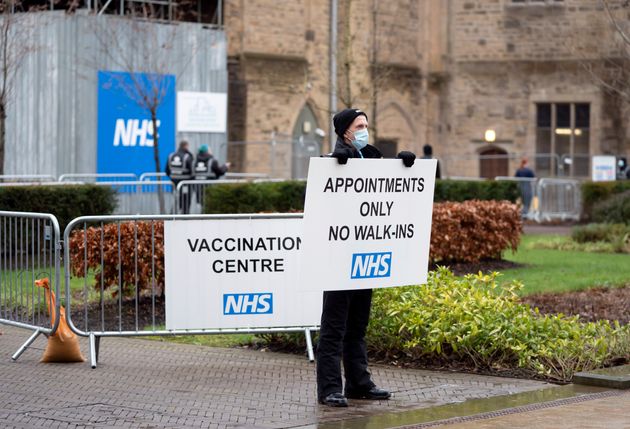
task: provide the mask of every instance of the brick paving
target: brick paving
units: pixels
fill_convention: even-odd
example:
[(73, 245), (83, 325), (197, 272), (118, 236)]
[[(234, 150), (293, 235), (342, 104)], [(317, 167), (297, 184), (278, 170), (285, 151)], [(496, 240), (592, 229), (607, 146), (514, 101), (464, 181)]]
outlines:
[[(44, 364), (38, 362), (46, 341), (42, 335), (15, 363), (9, 358), (30, 334), (27, 330), (0, 325), (0, 428), (90, 428), (113, 427), (138, 428), (280, 428), (315, 427), (319, 423), (411, 410), (481, 398), (517, 393), (553, 387), (541, 382), (465, 374), (404, 369), (376, 365), (371, 367), (375, 383), (393, 391), (393, 399), (389, 401), (352, 401), (348, 409), (335, 409), (321, 406), (316, 403), (315, 368), (305, 357), (241, 349), (225, 349), (128, 338), (103, 338), (98, 369), (91, 369), (88, 363), (70, 364)], [(88, 355), (87, 340), (81, 339), (83, 354)]]

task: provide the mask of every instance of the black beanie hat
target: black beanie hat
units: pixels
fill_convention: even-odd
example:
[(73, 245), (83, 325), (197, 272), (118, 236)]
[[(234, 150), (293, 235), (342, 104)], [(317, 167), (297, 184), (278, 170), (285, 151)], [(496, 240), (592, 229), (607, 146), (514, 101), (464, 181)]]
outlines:
[(351, 109), (345, 109), (337, 113), (333, 118), (333, 122), (335, 129), (336, 134), (343, 139), (345, 132), (352, 123), (357, 117), (361, 115), (365, 116), (366, 120), (368, 119), (367, 114), (359, 109), (349, 108)]

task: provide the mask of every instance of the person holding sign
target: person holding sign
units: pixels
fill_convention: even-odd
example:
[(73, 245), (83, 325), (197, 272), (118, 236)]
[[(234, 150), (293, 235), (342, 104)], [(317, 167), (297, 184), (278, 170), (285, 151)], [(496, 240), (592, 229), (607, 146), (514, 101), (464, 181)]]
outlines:
[[(378, 388), (372, 380), (368, 369), (367, 352), (365, 337), (371, 307), (372, 289), (367, 289), (326, 291), (323, 296), (323, 305), (317, 353), (317, 378), (318, 400), (321, 404), (337, 407), (348, 407), (347, 398), (356, 399), (387, 400), (391, 395), (389, 391)], [(348, 158), (383, 158), (382, 154), (376, 147), (369, 145), (368, 120), (367, 114), (358, 109), (345, 109), (334, 116), (333, 120), (337, 141), (332, 156), (342, 165), (347, 164)], [(401, 159), (406, 167), (411, 167), (415, 161), (415, 154), (403, 150), (397, 157)], [(345, 391), (342, 387), (341, 359), (345, 369)]]

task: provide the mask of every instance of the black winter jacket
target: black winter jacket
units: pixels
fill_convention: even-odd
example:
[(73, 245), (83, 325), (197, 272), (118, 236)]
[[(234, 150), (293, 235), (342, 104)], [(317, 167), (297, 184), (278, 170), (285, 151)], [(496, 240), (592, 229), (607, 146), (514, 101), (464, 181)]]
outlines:
[[(333, 153), (341, 151), (347, 152), (349, 155), (352, 154), (351, 158), (361, 158), (358, 150), (352, 146), (348, 145), (338, 136)], [(361, 150), (361, 154), (362, 154), (364, 158), (382, 158), (383, 156), (379, 149), (369, 144)]]

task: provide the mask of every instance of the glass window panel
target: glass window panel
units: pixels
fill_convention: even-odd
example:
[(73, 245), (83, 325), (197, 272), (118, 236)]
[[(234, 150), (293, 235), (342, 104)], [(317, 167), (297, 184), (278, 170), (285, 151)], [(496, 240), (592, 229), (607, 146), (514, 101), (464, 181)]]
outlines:
[(541, 103), (537, 105), (537, 127), (551, 127), (551, 104), (547, 103)]
[(575, 110), (576, 120), (575, 124), (576, 128), (590, 128), (590, 105), (586, 103), (575, 104)]
[(574, 139), (574, 176), (590, 176), (590, 164), (589, 141), (590, 134), (588, 129), (576, 129)]
[(570, 128), (571, 124), (570, 121), (571, 117), (570, 110), (571, 105), (567, 103), (556, 104), (556, 128)]
[(538, 176), (548, 176), (552, 174), (551, 167), (551, 160), (549, 154), (551, 151), (551, 129), (542, 129), (538, 128), (536, 136), (536, 153), (541, 156), (536, 156), (534, 168)]
[(570, 175), (570, 168), (573, 161), (570, 151), (570, 135), (562, 135), (555, 133), (555, 152), (559, 157), (562, 171), (565, 176)]

